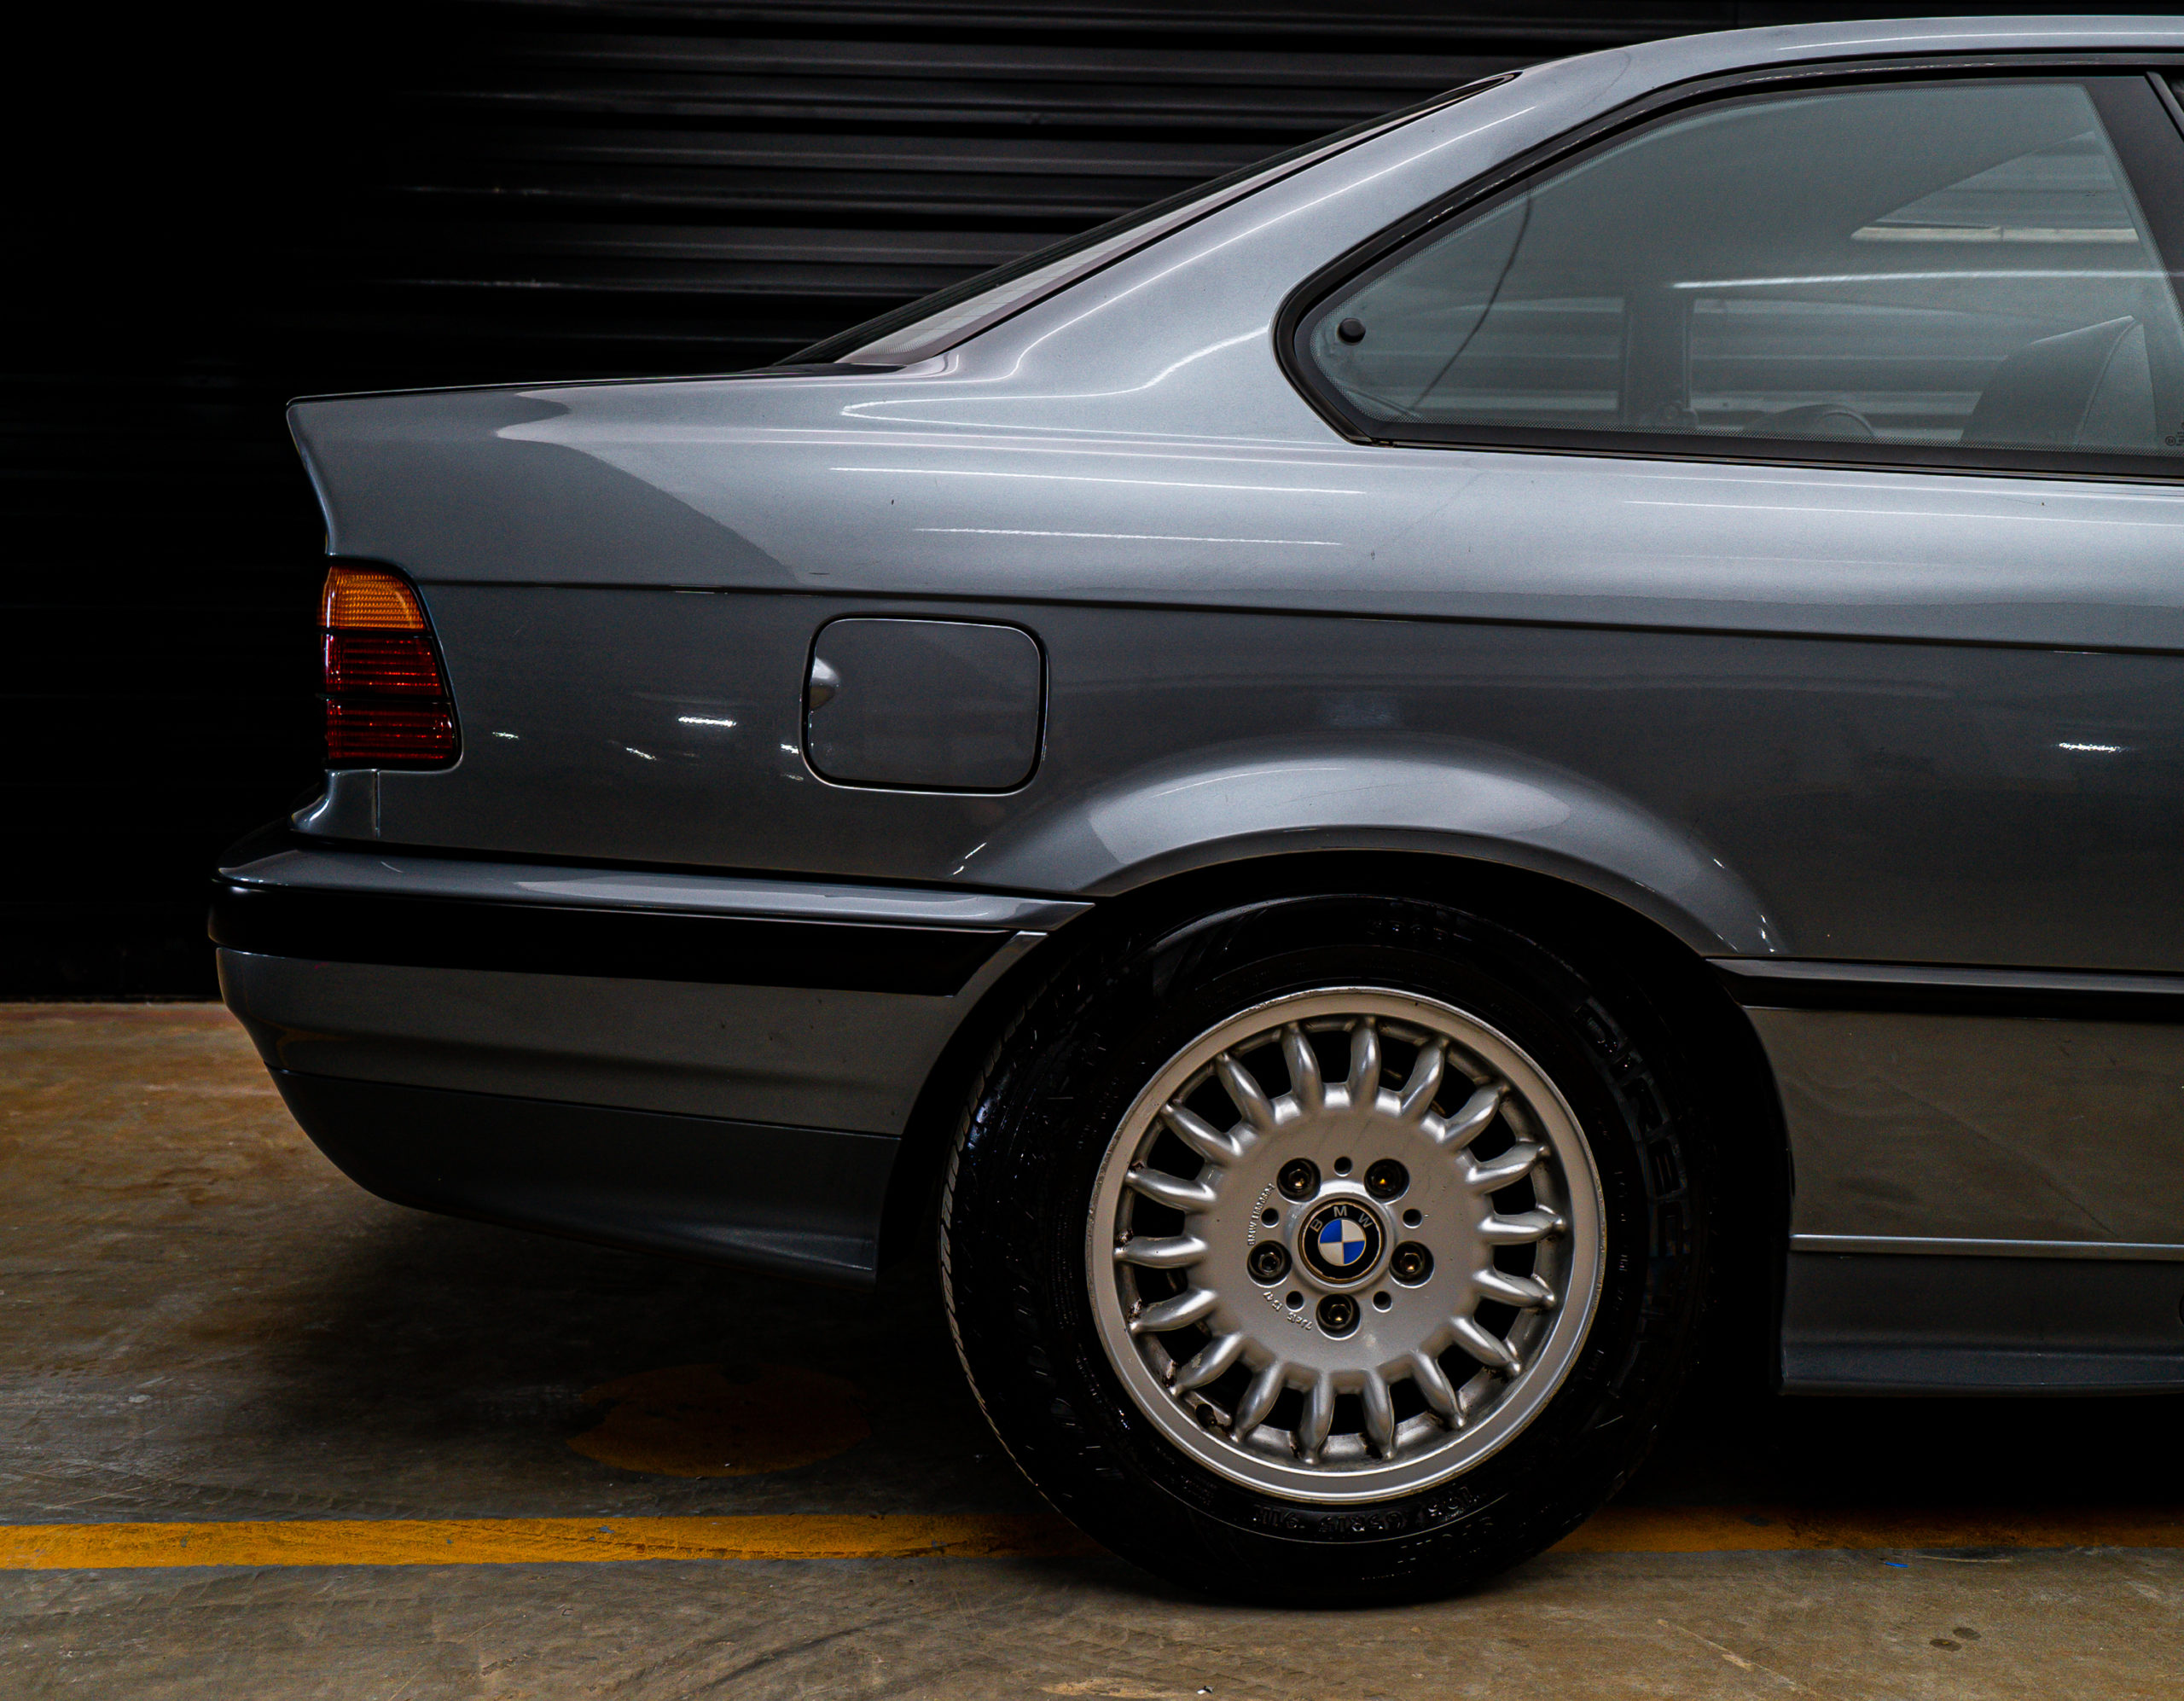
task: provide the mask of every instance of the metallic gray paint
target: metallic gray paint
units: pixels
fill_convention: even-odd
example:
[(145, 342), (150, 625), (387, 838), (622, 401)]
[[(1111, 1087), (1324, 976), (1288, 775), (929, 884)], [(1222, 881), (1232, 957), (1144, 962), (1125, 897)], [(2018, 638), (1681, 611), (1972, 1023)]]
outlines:
[(868, 1286), (876, 1267), (878, 1222), (899, 1142), (880, 1136), (349, 1080), (274, 1069), (272, 1077), (295, 1117), (333, 1160), (362, 1186), (405, 1205), (855, 1286)]
[(1033, 617), (1049, 657), (1046, 757), (1030, 784), (1006, 796), (958, 798), (821, 786), (800, 752), (802, 676), (814, 632), (838, 614), (903, 608), (864, 599), (447, 585), (427, 586), (465, 725), (466, 754), (452, 771), (379, 776), (380, 833), (401, 843), (1078, 894), (1112, 895), (1156, 874), (1271, 848), (1408, 848), (1486, 856), (1565, 875), (1635, 906), (1705, 954), (2152, 971), (2184, 968), (2184, 912), (2167, 895), (2184, 874), (2184, 662), (2161, 656), (1205, 611), (961, 603), (966, 618)]
[[(1690, 38), (1549, 65), (1358, 144), (1198, 221), (919, 365), (895, 372), (613, 384), (307, 401), (291, 414), (339, 554), (392, 561), (419, 581), (445, 652), (466, 739), (451, 771), (337, 775), (305, 830), (462, 850), (1091, 899), (1246, 856), (1337, 847), (1441, 851), (1548, 872), (1615, 898), (1706, 956), (2128, 974), (2184, 972), (2184, 494), (2158, 484), (1377, 446), (1340, 438), (1282, 376), (1270, 335), (1287, 293), (1335, 256), (1467, 178), (1654, 89), (1734, 68), (1923, 53), (2184, 49), (2176, 22), (2059, 18), (1824, 26)], [(1755, 1015), (1789, 1102), (1802, 1234), (2167, 1244), (2184, 1238), (2174, 1168), (2180, 1030), (1769, 1010)], [(300, 1031), (328, 999), (374, 1035), (342, 1069), (491, 1076), (589, 1070), (590, 1092), (696, 1096), (846, 1127), (886, 1127), (961, 1011), (776, 1009), (781, 1052), (702, 1061), (707, 1024), (752, 1014), (631, 984), (592, 1037), (539, 992), (229, 965)], [(802, 698), (813, 635), (842, 616), (937, 617), (1031, 627), (1048, 657), (1046, 755), (1028, 785), (1001, 797), (830, 787), (804, 762)], [(915, 1030), (828, 1100), (845, 1019)]]
[(291, 813), (290, 821), (299, 831), (343, 839), (371, 840), (379, 838), (379, 771), (369, 769), (328, 770), (325, 775), (325, 789), (319, 798)]
[(1750, 1010), (1774, 1070), (1798, 1167), (1792, 1234), (2102, 1243), (2184, 1241), (2184, 1028), (2151, 1025), (1856, 1011)]
[(2053, 1260), (2006, 1256), (1902, 1257), (1792, 1251), (1787, 1258), (1781, 1365), (1786, 1391), (1803, 1393), (2111, 1394), (2184, 1390), (2184, 1323), (2177, 1308), (2184, 1275), (2172, 1262)]
[(1048, 931), (1089, 909), (1085, 903), (995, 894), (875, 886), (451, 858), (392, 850), (364, 850), (293, 843), (270, 849), (245, 845), (253, 853), (222, 861), (220, 876), (240, 883), (319, 891), (615, 909), (657, 909), (757, 917)]
[(561, 977), (308, 961), (223, 950), (223, 990), (275, 1067), (324, 1075), (767, 1123), (786, 1122), (897, 1135), (919, 1087), (964, 1013), (1045, 931), (1086, 911), (1086, 904), (1003, 896), (480, 861), (304, 845), (248, 856), (222, 868), (223, 876), (248, 884), (403, 896), (829, 920), (1017, 928), (1019, 932), (956, 997), (590, 978), (578, 999)]
[(983, 996), (1039, 936), (1017, 935), (955, 997), (596, 978), (322, 962), (222, 949), (218, 955), (224, 996), (249, 1029), (270, 1066), (320, 1075), (763, 1123), (788, 1123), (897, 1136), (944, 1044)]

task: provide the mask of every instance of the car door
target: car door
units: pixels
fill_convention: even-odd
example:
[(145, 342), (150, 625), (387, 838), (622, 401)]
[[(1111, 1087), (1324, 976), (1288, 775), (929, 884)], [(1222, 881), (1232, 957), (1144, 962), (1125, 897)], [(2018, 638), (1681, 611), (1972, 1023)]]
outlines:
[(2184, 334), (2171, 273), (2184, 249), (2175, 98), (2144, 67), (1996, 73), (1954, 66), (1841, 72), (1676, 106), (1497, 188), (1430, 208), (1301, 291), (1280, 329), (1291, 372), (1347, 436), (1392, 449), (1523, 450), (1582, 462), (1522, 536), (1484, 538), (1540, 563), (1532, 595), (1563, 616), (1502, 643), (1513, 665), (1454, 711), (1466, 734), (1518, 742), (1670, 812), (1755, 887), (1770, 915), (1769, 955), (1721, 965), (1757, 1027), (1780, 1083), (1795, 1164), (1787, 1370), (1793, 1385), (1931, 1385), (1949, 1369), (1889, 1367), (1905, 1341), (1960, 1340), (1964, 1382), (1991, 1381), (1997, 1351), (2036, 1382), (2078, 1341), (2174, 1354), (2184, 1233), (2184, 618), (2170, 543), (2184, 461)]

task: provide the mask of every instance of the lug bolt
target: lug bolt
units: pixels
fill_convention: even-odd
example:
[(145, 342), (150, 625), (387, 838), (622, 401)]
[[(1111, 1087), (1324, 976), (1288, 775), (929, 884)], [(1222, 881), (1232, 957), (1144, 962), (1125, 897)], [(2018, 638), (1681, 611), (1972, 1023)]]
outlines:
[(1404, 1165), (1396, 1160), (1385, 1158), (1374, 1163), (1365, 1173), (1365, 1187), (1372, 1198), (1384, 1202), (1397, 1199), (1408, 1189), (1409, 1176)]
[(1317, 1307), (1317, 1318), (1321, 1329), (1331, 1337), (1347, 1334), (1356, 1327), (1358, 1318), (1358, 1309), (1354, 1299), (1345, 1295), (1331, 1295), (1323, 1298)]
[(1290, 1265), (1290, 1257), (1286, 1247), (1276, 1242), (1266, 1241), (1254, 1248), (1248, 1258), (1248, 1268), (1254, 1279), (1263, 1283), (1272, 1284), (1279, 1281), (1287, 1274)]
[(1317, 1167), (1309, 1160), (1298, 1158), (1284, 1165), (1278, 1174), (1276, 1185), (1281, 1193), (1294, 1201), (1309, 1198), (1318, 1190), (1320, 1177)]
[(1397, 1246), (1391, 1257), (1389, 1269), (1395, 1280), (1407, 1285), (1417, 1285), (1430, 1278), (1433, 1262), (1430, 1251), (1418, 1242), (1405, 1242)]

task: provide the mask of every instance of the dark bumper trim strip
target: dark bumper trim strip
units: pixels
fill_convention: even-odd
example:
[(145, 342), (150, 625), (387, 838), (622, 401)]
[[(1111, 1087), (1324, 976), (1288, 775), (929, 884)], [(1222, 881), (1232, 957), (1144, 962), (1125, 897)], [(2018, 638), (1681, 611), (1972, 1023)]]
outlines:
[(226, 949), (262, 955), (357, 964), (943, 996), (954, 995), (1013, 936), (1010, 930), (733, 917), (686, 913), (341, 893), (215, 881), (208, 930), (212, 941)]
[(2184, 1329), (2178, 1319), (2179, 1265), (2169, 1262), (1980, 1256), (1905, 1258), (1896, 1254), (1798, 1251), (1786, 1257), (1781, 1342), (1784, 1391), (1814, 1394), (2089, 1394), (2184, 1390)]
[(2184, 1243), (2087, 1241), (1792, 1233), (1789, 1238), (1789, 1250), (1794, 1253), (2065, 1259), (2124, 1262), (2184, 1263)]
[(2184, 1024), (2184, 976), (1998, 969), (1945, 966), (1711, 958), (1720, 984), (1741, 1007), (1757, 1008), (2016, 1017), (2157, 1024)]

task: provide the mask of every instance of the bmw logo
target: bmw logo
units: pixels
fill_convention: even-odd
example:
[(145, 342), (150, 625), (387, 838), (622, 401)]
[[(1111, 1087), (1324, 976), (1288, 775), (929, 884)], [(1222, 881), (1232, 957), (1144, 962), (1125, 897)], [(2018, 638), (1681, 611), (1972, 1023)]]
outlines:
[(1377, 1264), (1385, 1239), (1377, 1216), (1360, 1202), (1339, 1199), (1322, 1205), (1307, 1216), (1298, 1238), (1304, 1259), (1316, 1274), (1333, 1283), (1347, 1283), (1362, 1278)]

